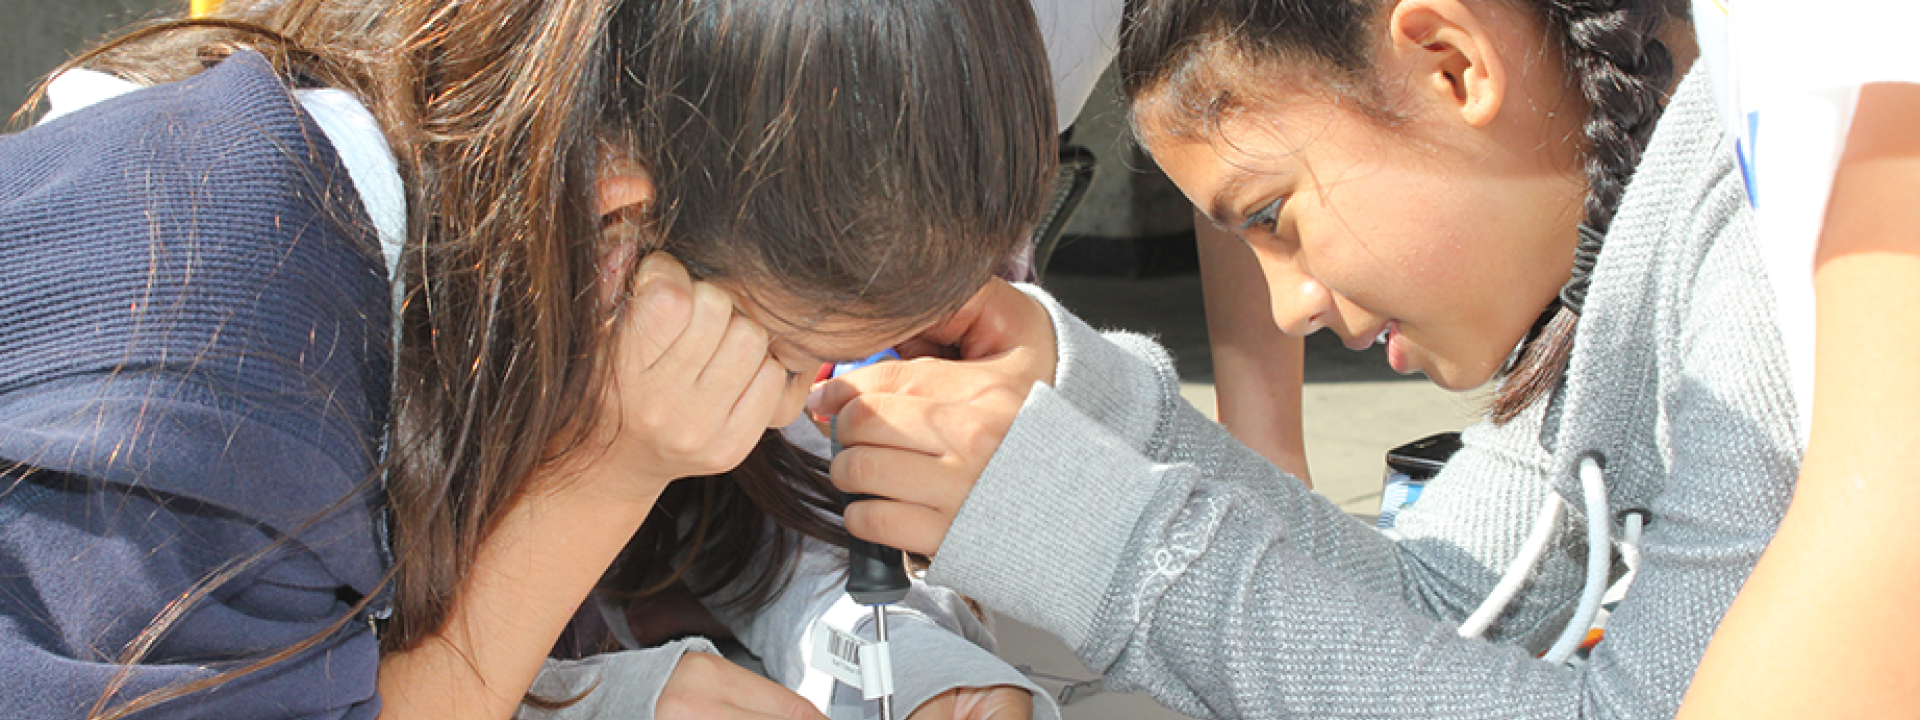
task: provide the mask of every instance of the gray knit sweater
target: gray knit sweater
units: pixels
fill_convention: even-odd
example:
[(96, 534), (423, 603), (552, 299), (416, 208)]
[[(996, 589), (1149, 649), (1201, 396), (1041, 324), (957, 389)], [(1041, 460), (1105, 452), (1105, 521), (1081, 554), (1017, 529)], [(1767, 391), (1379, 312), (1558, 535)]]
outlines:
[[(1180, 399), (1172, 364), (1162, 348), (1137, 335), (1096, 333), (1036, 290), (1054, 315), (1060, 353), (1056, 387), (1036, 387), (947, 536), (928, 577), (1022, 620), (1053, 631), (1117, 688), (1143, 689), (1175, 710), (1201, 717), (1406, 718), (1665, 718), (1673, 715), (1707, 640), (1784, 512), (1801, 452), (1768, 288), (1735, 170), (1704, 79), (1685, 80), (1655, 134), (1599, 259), (1565, 384), (1553, 400), (1506, 426), (1470, 427), (1464, 448), (1390, 533), (1374, 531), (1268, 464)], [(1641, 571), (1585, 667), (1553, 666), (1534, 657), (1573, 611), (1583, 572), (1585, 518), (1575, 466), (1588, 453), (1603, 458), (1616, 539), (1622, 509), (1649, 511)], [(1551, 491), (1563, 495), (1571, 511), (1545, 561), (1486, 641), (1457, 638), (1454, 628), (1488, 591), (1521, 544), (1539, 502)]]

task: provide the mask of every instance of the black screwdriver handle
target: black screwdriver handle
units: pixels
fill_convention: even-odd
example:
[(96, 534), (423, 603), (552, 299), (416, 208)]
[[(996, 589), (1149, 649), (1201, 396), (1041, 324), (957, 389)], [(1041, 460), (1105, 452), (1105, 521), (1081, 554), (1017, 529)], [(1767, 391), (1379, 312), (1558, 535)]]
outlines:
[[(898, 602), (904, 598), (910, 587), (910, 580), (906, 570), (903, 552), (893, 547), (870, 542), (854, 537), (849, 546), (850, 564), (846, 590), (857, 603), (864, 605), (888, 604)], [(872, 497), (855, 495), (851, 499), (855, 501)]]

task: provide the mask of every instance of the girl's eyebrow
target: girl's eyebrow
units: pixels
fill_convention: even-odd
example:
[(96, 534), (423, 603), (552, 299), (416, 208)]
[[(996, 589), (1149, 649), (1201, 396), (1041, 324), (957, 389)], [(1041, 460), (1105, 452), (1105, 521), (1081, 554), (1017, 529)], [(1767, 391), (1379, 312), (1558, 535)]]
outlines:
[(776, 339), (794, 350), (814, 359), (830, 364), (840, 364), (854, 362), (864, 359), (865, 356), (854, 358), (838, 358), (830, 357), (831, 353), (823, 353), (800, 342), (786, 335), (779, 335)]
[[(1238, 232), (1246, 229), (1245, 218), (1240, 218), (1240, 212), (1233, 207), (1235, 198), (1256, 174), (1245, 170), (1231, 170), (1223, 175), (1223, 180), (1210, 199), (1204, 214), (1210, 222), (1220, 229)], [(1224, 218), (1239, 218), (1243, 221), (1229, 225)]]

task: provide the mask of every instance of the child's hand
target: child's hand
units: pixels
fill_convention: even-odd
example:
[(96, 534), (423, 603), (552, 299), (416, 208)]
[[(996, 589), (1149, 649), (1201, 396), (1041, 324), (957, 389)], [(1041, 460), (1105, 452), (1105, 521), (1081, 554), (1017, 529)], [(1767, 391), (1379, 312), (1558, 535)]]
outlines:
[(692, 281), (682, 265), (663, 252), (647, 256), (632, 280), (631, 294), (618, 314), (610, 348), (609, 366), (594, 430), (582, 452), (605, 451), (588, 462), (615, 470), (614, 474), (647, 479), (640, 489), (648, 499), (672, 479), (723, 472), (736, 466), (759, 440), (773, 416), (785, 384), (786, 372), (768, 353), (768, 332), (736, 311), (731, 296), (713, 284)]
[(719, 656), (702, 652), (689, 652), (682, 657), (666, 684), (656, 704), (654, 718), (666, 720), (828, 720), (811, 702), (791, 690)]
[(1054, 383), (1057, 361), (1057, 348), (1050, 314), (1040, 303), (997, 277), (990, 281), (949, 320), (900, 345), (903, 358), (927, 356), (953, 357), (957, 348), (957, 359), (982, 362), (1005, 374), (1032, 382)]
[(850, 504), (844, 514), (846, 528), (856, 536), (912, 552), (932, 555), (1019, 412), (1033, 381), (997, 371), (992, 363), (922, 359), (874, 365), (822, 384), (810, 409), (817, 414), (836, 415), (837, 438), (845, 449), (831, 460), (832, 483), (847, 493), (877, 496)]
[(1030, 720), (1032, 713), (1032, 697), (1030, 691), (1014, 686), (993, 686), (981, 688), (958, 688), (947, 691), (928, 700), (908, 716), (908, 720)]

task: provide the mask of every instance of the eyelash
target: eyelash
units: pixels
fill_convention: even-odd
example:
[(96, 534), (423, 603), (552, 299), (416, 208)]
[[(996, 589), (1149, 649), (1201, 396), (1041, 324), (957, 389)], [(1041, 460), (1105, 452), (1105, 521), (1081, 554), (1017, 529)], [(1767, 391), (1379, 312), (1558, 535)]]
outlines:
[(1238, 229), (1241, 233), (1257, 227), (1262, 229), (1271, 231), (1277, 223), (1277, 219), (1286, 201), (1284, 196), (1276, 199), (1251, 215), (1242, 223)]

